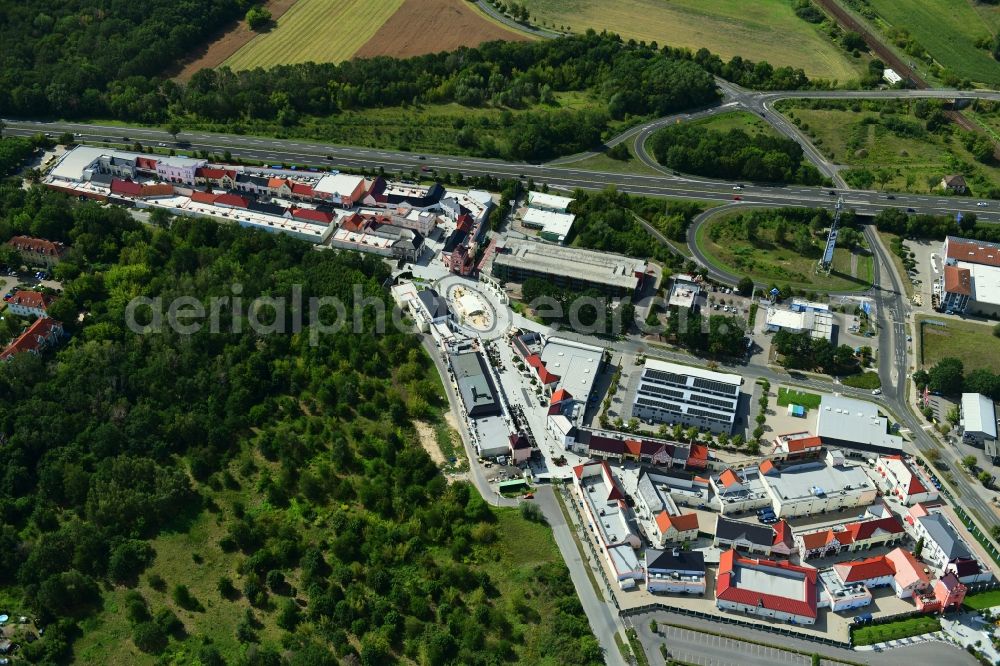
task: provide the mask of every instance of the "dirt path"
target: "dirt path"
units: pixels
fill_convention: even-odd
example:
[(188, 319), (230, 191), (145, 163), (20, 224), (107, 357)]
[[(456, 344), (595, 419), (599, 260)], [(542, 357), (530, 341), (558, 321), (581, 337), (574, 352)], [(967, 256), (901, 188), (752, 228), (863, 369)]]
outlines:
[(454, 50), (461, 46), (475, 46), (486, 41), (496, 40), (523, 41), (529, 39), (526, 35), (513, 32), (485, 18), (466, 0), (406, 0), (398, 11), (355, 53), (355, 57), (371, 57), (381, 55), (404, 57)]
[(418, 435), (421, 445), (436, 464), (440, 467), (445, 467), (446, 461), (438, 445), (435, 430), (431, 425), (425, 422), (416, 420), (413, 422)]
[[(245, 20), (240, 20), (236, 24), (229, 26), (227, 30), (219, 36), (204, 49), (195, 53), (193, 58), (181, 64), (181, 68), (173, 77), (181, 81), (188, 81), (193, 74), (201, 69), (217, 67), (243, 46), (250, 42), (258, 33), (251, 31)], [(274, 22), (294, 5), (297, 0), (267, 0), (263, 4), (271, 13)]]

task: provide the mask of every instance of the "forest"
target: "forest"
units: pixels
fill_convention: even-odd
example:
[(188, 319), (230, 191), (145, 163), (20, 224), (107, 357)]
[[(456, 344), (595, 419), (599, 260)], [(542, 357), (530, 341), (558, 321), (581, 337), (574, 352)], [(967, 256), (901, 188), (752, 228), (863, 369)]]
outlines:
[(340, 658), (370, 666), (397, 662), (482, 664), (601, 663), (602, 657), (547, 527), (529, 522), (513, 509), (493, 509), (465, 482), (448, 483), (419, 444), (413, 421), (438, 422), (446, 406), (439, 377), (415, 335), (374, 331), (374, 308), (364, 308), (363, 329), (322, 335), (253, 333), (245, 312), (224, 310), (220, 331), (134, 333), (124, 323), (132, 298), (232, 297), (238, 284), (245, 303), (256, 296), (287, 297), (300, 285), (303, 296), (337, 296), (350, 308), (358, 284), (364, 297), (387, 303), (385, 265), (370, 256), (317, 250), (291, 238), (201, 220), (157, 218), (146, 227), (121, 208), (73, 202), (55, 192), (0, 185), (0, 242), (20, 232), (66, 242), (72, 250), (54, 271), (64, 290), (49, 312), (66, 324), (72, 338), (58, 350), (41, 356), (23, 354), (0, 366), (0, 465), (0, 577), (11, 612), (30, 615), (46, 633), (20, 653), (31, 663), (58, 664), (83, 656), (108, 663), (321, 664)]
[(653, 153), (659, 163), (672, 169), (702, 176), (735, 180), (743, 179), (760, 182), (783, 183), (820, 184), (825, 181), (819, 171), (804, 158), (801, 146), (791, 139), (763, 135), (751, 136), (741, 129), (734, 129), (724, 132), (709, 130), (690, 125), (675, 125), (664, 128), (651, 136), (650, 145)]

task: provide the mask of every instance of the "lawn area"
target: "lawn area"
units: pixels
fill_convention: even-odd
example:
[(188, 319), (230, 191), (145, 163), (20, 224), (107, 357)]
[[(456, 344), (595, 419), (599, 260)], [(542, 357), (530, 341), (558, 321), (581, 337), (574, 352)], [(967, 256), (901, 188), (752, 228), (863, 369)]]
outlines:
[[(917, 316), (921, 368), (931, 367), (946, 356), (961, 359), (967, 371), (978, 368), (987, 368), (995, 372), (1000, 372), (1000, 339), (993, 335), (991, 325), (962, 321), (955, 318), (943, 316)], [(928, 322), (944, 323), (943, 327)]]
[(790, 404), (796, 404), (811, 409), (815, 409), (819, 408), (822, 398), (821, 396), (814, 394), (786, 388), (783, 387), (778, 389), (778, 393), (777, 402), (778, 406), (786, 407)]
[(338, 62), (349, 58), (375, 34), (378, 30), (403, 4), (403, 0), (379, 0), (373, 3), (362, 0), (341, 0), (333, 4), (326, 0), (298, 0), (278, 21), (273, 29), (256, 37), (230, 57), (222, 64), (235, 70), (312, 61), (317, 62)]
[(881, 381), (877, 372), (867, 371), (859, 374), (851, 375), (842, 377), (841, 382), (845, 385), (856, 388), (872, 390), (881, 387)]
[(888, 253), (892, 258), (893, 264), (898, 276), (904, 287), (907, 297), (912, 299), (914, 295), (914, 286), (908, 275), (906, 268), (900, 256), (892, 251), (892, 243), (899, 236), (889, 232), (877, 231)]
[(985, 49), (977, 48), (974, 43), (978, 38), (995, 35), (1000, 26), (1000, 6), (960, 0), (866, 0), (883, 20), (879, 22), (881, 28), (905, 28), (919, 45), (926, 49), (935, 61), (960, 77), (994, 86), (1000, 82), (1000, 66)]
[(836, 80), (842, 83), (859, 78), (864, 63), (853, 59), (829, 40), (817, 26), (798, 18), (787, 0), (756, 0), (752, 2), (735, 2), (729, 0), (618, 0), (612, 3), (601, 0), (523, 0), (534, 22), (551, 27), (566, 27), (579, 34), (590, 28), (618, 33), (623, 37), (696, 50), (704, 46), (727, 60), (736, 55), (756, 61), (765, 60), (775, 66), (791, 66), (803, 69), (809, 77)]
[(699, 227), (696, 236), (697, 246), (718, 269), (739, 276), (746, 275), (757, 281), (777, 283), (782, 286), (819, 291), (863, 290), (871, 286), (872, 258), (867, 252), (860, 252), (857, 259), (857, 275), (848, 273), (852, 264), (851, 250), (839, 246), (835, 251), (832, 272), (828, 275), (816, 271), (819, 254), (823, 250), (818, 246), (819, 240), (814, 240), (808, 256), (801, 254), (787, 244), (774, 243), (773, 229), (762, 223), (751, 241), (734, 230), (732, 224), (742, 213), (737, 212), (717, 217)]
[(965, 596), (964, 605), (969, 608), (976, 610), (980, 610), (996, 606), (1000, 606), (1000, 590), (993, 589)]
[(849, 183), (858, 187), (904, 192), (941, 194), (938, 184), (943, 176), (952, 173), (964, 174), (974, 196), (988, 196), (991, 189), (1000, 189), (1000, 169), (978, 162), (963, 144), (961, 130), (949, 124), (934, 132), (924, 131), (924, 122), (914, 115), (914, 101), (894, 102), (870, 101), (842, 104), (836, 101), (811, 102), (791, 101), (780, 104), (780, 109), (808, 135), (819, 149), (830, 159), (858, 170), (866, 170), (874, 174), (883, 170), (888, 178), (884, 183), (877, 180), (866, 185), (851, 182), (850, 172), (844, 174)]
[(716, 115), (689, 123), (693, 126), (697, 126), (705, 130), (725, 132), (734, 129), (742, 130), (751, 136), (765, 135), (777, 138), (783, 137), (771, 125), (757, 115), (743, 111), (735, 111)]
[(578, 161), (566, 164), (564, 168), (578, 169), (599, 172), (641, 175), (662, 176), (662, 173), (649, 167), (638, 159), (635, 155), (632, 140), (627, 140), (626, 143), (630, 157), (626, 160), (615, 159), (603, 153)]
[(855, 646), (867, 645), (939, 631), (941, 627), (939, 618), (930, 616), (919, 616), (888, 623), (859, 627), (852, 630), (852, 639)]

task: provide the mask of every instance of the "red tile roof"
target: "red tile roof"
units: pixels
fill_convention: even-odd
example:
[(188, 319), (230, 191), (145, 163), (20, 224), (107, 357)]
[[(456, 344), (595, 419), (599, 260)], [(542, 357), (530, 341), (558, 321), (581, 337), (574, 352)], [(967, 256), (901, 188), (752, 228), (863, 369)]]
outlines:
[(759, 472), (764, 475), (766, 475), (776, 470), (775, 466), (771, 460), (764, 460), (759, 466)]
[(863, 541), (872, 537), (876, 532), (881, 531), (893, 534), (900, 534), (905, 531), (898, 519), (893, 516), (889, 516), (880, 519), (856, 522), (846, 525), (845, 530), (852, 536), (852, 541)]
[(194, 202), (209, 204), (214, 204), (218, 196), (213, 193), (197, 191), (193, 191), (190, 199)]
[(929, 583), (929, 576), (924, 571), (924, 565), (917, 560), (910, 552), (901, 548), (897, 548), (885, 555), (894, 568), (896, 581), (899, 586), (905, 588), (914, 585), (921, 588)]
[(831, 529), (802, 535), (803, 544), (806, 550), (813, 550), (821, 548), (831, 544), (836, 540), (842, 545), (853, 543), (853, 535), (847, 530), (837, 531)]
[(202, 167), (195, 170), (195, 177), (217, 180), (221, 179), (226, 172), (221, 168)]
[(531, 367), (535, 368), (540, 380), (544, 386), (555, 382), (559, 380), (559, 376), (547, 370), (539, 355), (537, 354), (531, 354), (526, 359), (528, 363)]
[(287, 182), (285, 179), (276, 177), (270, 177), (268, 183), (268, 188), (273, 189), (278, 189), (287, 184)]
[(822, 447), (822, 440), (816, 436), (802, 438), (789, 440), (786, 441), (786, 445), (789, 452), (800, 452), (808, 449)]
[(63, 254), (67, 248), (61, 243), (28, 236), (15, 236), (8, 241), (8, 244), (18, 250), (32, 252), (38, 254), (45, 254), (55, 256)]
[(859, 582), (886, 576), (894, 576), (895, 570), (891, 563), (883, 556), (877, 556), (862, 560), (835, 564), (833, 568), (841, 579), (847, 583)]
[(47, 338), (54, 334), (59, 335), (62, 331), (62, 323), (56, 320), (47, 317), (36, 320), (13, 342), (0, 354), (0, 360), (6, 360), (19, 353), (37, 351), (43, 347)]
[[(817, 615), (816, 569), (801, 567), (783, 561), (757, 560), (739, 557), (734, 549), (721, 553), (716, 588), (716, 599), (753, 607), (757, 607), (814, 619)], [(794, 599), (764, 592), (738, 587), (739, 576), (733, 574), (742, 567), (755, 569), (765, 572), (769, 569), (777, 569), (800, 574), (804, 588), (803, 599)]]
[(142, 186), (139, 184), (132, 181), (117, 179), (113, 179), (111, 182), (111, 192), (115, 194), (120, 194), (130, 196), (140, 196), (142, 192)]
[(311, 197), (314, 194), (312, 186), (304, 183), (293, 183), (291, 189), (293, 194), (296, 194), (302, 196), (307, 196)]
[(730, 469), (726, 469), (720, 476), (720, 481), (725, 488), (728, 488), (736, 484), (740, 483), (739, 477)]
[(528, 439), (523, 433), (518, 433), (509, 435), (509, 442), (512, 450), (519, 450), (532, 448)]
[(665, 534), (672, 527), (679, 532), (684, 532), (699, 529), (699, 523), (697, 515), (693, 513), (671, 516), (665, 511), (661, 511), (656, 517), (656, 523), (661, 532)]
[(972, 295), (971, 278), (971, 271), (967, 268), (951, 265), (947, 265), (944, 269), (944, 291), (947, 293), (956, 293), (968, 296)]
[(993, 266), (1000, 266), (1000, 245), (972, 240), (949, 237), (947, 241), (947, 258), (978, 264)]
[(291, 210), (292, 218), (325, 224), (332, 222), (334, 215), (329, 212), (306, 208), (296, 208)]
[(784, 519), (780, 519), (773, 527), (775, 536), (774, 535), (773, 545), (783, 544), (789, 547), (794, 546), (794, 539), (790, 525)]
[(53, 299), (51, 297), (36, 291), (18, 290), (10, 297), (4, 299), (7, 303), (20, 305), (29, 308), (45, 311), (51, 303)]
[(235, 207), (246, 208), (248, 204), (247, 200), (243, 197), (229, 193), (218, 195), (215, 200), (215, 204), (220, 205), (225, 205)]
[(563, 388), (558, 388), (554, 393), (550, 401), (550, 404), (554, 404), (573, 399), (573, 397), (567, 390)]
[(139, 156), (136, 160), (136, 164), (138, 168), (150, 171), (155, 171), (157, 166), (157, 160), (153, 158), (143, 156)]
[(910, 481), (909, 485), (907, 489), (907, 495), (911, 495), (922, 494), (927, 492), (927, 488), (920, 482), (916, 475), (912, 475)]
[(703, 444), (698, 444), (696, 443), (691, 445), (689, 455), (687, 462), (687, 466), (702, 469), (706, 468), (709, 455), (709, 451), (707, 446)]

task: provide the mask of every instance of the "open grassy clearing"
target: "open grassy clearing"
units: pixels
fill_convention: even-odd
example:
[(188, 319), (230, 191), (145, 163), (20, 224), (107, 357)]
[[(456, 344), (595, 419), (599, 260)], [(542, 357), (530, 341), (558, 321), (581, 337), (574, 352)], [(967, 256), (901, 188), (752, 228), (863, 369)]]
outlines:
[(920, 635), (941, 630), (941, 625), (938, 617), (928, 616), (915, 617), (883, 624), (860, 627), (852, 630), (852, 637), (854, 645), (859, 646), (866, 645)]
[(870, 188), (904, 192), (942, 194), (938, 186), (942, 177), (948, 174), (959, 173), (964, 175), (974, 196), (986, 196), (990, 189), (1000, 188), (1000, 169), (977, 161), (963, 144), (961, 130), (949, 124), (934, 132), (922, 131), (917, 135), (905, 136), (891, 130), (883, 123), (887, 116), (881, 110), (895, 108), (898, 112), (890, 115), (896, 120), (923, 129), (923, 122), (913, 114), (915, 102), (857, 102), (843, 108), (833, 108), (838, 104), (820, 103), (829, 108), (811, 108), (809, 103), (783, 102), (780, 109), (806, 133), (827, 157), (839, 163), (874, 172), (884, 169), (890, 178), (884, 183), (873, 183)]
[(1000, 65), (985, 49), (977, 48), (974, 44), (977, 39), (995, 34), (1000, 28), (1000, 6), (992, 6), (961, 0), (867, 0), (883, 20), (879, 22), (881, 28), (904, 28), (940, 64), (960, 77), (994, 86), (1000, 82)]
[(362, 0), (342, 0), (333, 4), (327, 0), (300, 0), (278, 20), (272, 31), (257, 36), (222, 64), (235, 70), (303, 62), (338, 62), (352, 57), (403, 4), (403, 0), (379, 0), (374, 2)]
[(819, 395), (782, 387), (778, 389), (777, 402), (778, 406), (786, 407), (790, 404), (796, 404), (811, 409), (818, 409), (822, 399)]
[[(962, 361), (967, 371), (979, 368), (987, 368), (995, 372), (1000, 372), (1000, 338), (994, 337), (991, 325), (962, 321), (950, 316), (921, 315), (917, 317), (921, 367), (930, 367), (945, 357), (954, 357)], [(939, 326), (928, 322), (943, 322), (946, 326)]]
[(803, 256), (790, 247), (775, 243), (772, 229), (762, 225), (754, 236), (755, 240), (751, 242), (733, 232), (729, 222), (743, 213), (739, 211), (717, 217), (700, 226), (696, 235), (696, 245), (717, 268), (735, 275), (748, 276), (757, 281), (769, 282), (800, 289), (821, 291), (837, 291), (860, 290), (869, 288), (872, 271), (872, 259), (869, 253), (859, 253), (857, 260), (857, 274), (853, 275), (845, 271), (843, 267), (852, 265), (851, 250), (841, 247), (836, 248), (831, 274), (826, 275), (816, 271), (817, 257)]
[(615, 159), (602, 152), (586, 159), (566, 164), (566, 168), (613, 173), (660, 176), (660, 172), (646, 165), (636, 157), (634, 146), (635, 138), (630, 138), (623, 143), (628, 151), (629, 158), (625, 160)]
[(716, 115), (689, 123), (694, 126), (707, 130), (724, 132), (735, 129), (741, 130), (752, 136), (764, 135), (778, 138), (783, 137), (771, 125), (757, 115), (743, 111), (734, 111)]
[(737, 55), (756, 61), (765, 60), (774, 65), (802, 68), (808, 76), (844, 82), (860, 78), (862, 65), (829, 41), (816, 26), (798, 18), (787, 0), (756, 0), (752, 2), (734, 2), (730, 0), (620, 0), (611, 3), (600, 0), (524, 0), (534, 22), (549, 26), (567, 26), (574, 32), (583, 32), (588, 28), (619, 33), (622, 37), (696, 49), (705, 47), (727, 59)]

